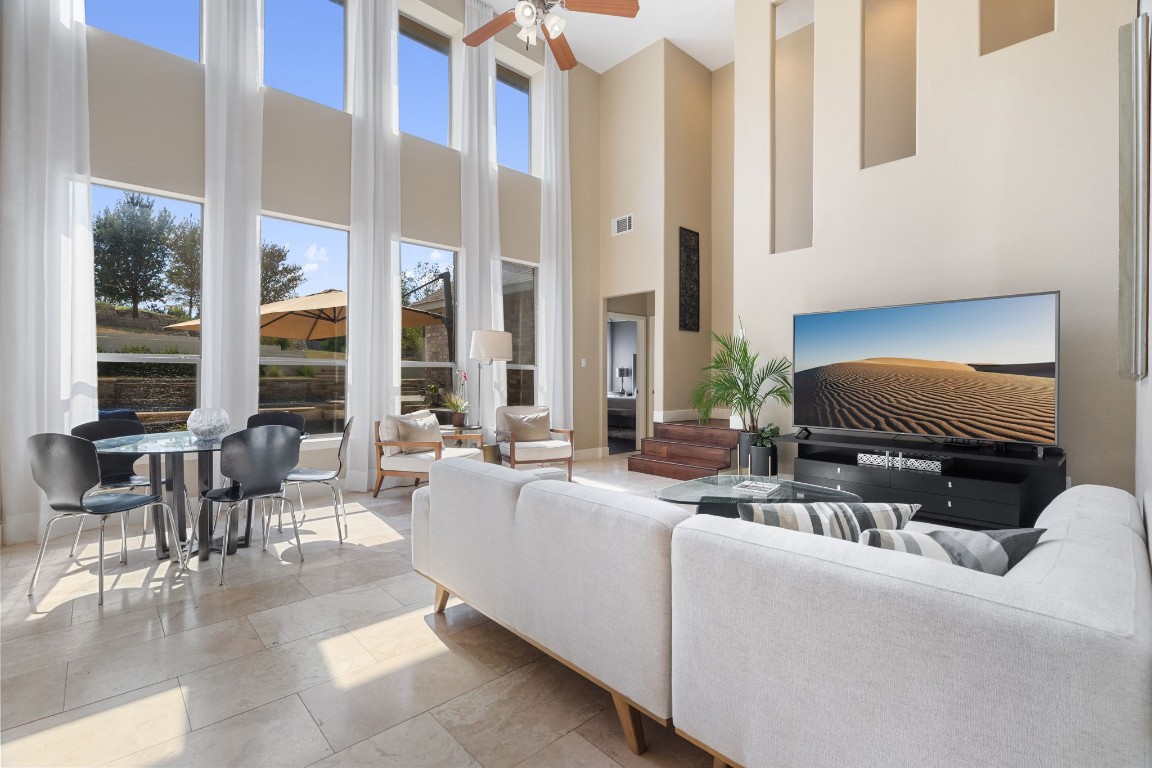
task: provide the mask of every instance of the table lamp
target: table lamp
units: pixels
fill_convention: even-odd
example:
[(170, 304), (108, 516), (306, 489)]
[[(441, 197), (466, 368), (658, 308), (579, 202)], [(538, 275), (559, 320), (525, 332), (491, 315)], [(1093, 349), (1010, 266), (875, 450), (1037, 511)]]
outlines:
[(621, 392), (625, 392), (623, 383), (623, 379), (631, 376), (632, 372), (629, 367), (618, 367), (616, 370), (616, 374), (620, 379), (620, 388)]

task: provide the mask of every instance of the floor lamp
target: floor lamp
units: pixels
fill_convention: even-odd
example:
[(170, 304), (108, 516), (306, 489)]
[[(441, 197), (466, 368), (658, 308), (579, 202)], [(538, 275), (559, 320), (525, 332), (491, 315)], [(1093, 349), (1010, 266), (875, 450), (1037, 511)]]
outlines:
[(490, 368), (494, 361), (510, 361), (512, 357), (512, 337), (510, 332), (491, 330), (473, 330), (469, 358), (479, 361), (478, 381), (479, 389), (479, 424), (482, 435), (484, 430), (483, 394), (484, 390), (482, 372), (482, 367), (486, 361)]

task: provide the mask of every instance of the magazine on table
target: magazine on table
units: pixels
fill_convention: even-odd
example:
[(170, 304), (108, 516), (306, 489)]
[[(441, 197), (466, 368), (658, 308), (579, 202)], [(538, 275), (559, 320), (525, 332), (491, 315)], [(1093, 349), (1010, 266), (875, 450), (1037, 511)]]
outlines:
[(769, 494), (777, 490), (781, 487), (779, 483), (773, 483), (758, 481), (746, 480), (732, 486), (732, 490), (753, 494)]

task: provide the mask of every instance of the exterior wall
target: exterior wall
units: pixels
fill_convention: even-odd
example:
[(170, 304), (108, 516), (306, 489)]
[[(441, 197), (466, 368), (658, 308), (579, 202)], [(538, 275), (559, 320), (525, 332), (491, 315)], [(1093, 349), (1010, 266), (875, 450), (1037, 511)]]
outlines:
[[(772, 163), (756, 147), (771, 116), (771, 101), (760, 79), (771, 70), (771, 50), (758, 39), (767, 3), (737, 0), (736, 94), (736, 238), (734, 302), (755, 348), (764, 355), (790, 355), (793, 313), (1048, 290), (1062, 291), (1060, 442), (1067, 451), (1072, 481), (1132, 488), (1136, 415), (1134, 385), (1116, 377), (1117, 108), (1116, 30), (1133, 16), (1130, 0), (1059, 0), (1056, 31), (980, 57), (976, 3), (919, 3), (917, 156), (861, 171), (860, 16), (839, 13), (836, 0), (816, 0), (820, 27), (815, 50), (814, 247), (769, 257), (761, 248), (773, 199), (768, 184)], [(768, 408), (765, 417), (786, 426), (791, 422), (788, 409)]]

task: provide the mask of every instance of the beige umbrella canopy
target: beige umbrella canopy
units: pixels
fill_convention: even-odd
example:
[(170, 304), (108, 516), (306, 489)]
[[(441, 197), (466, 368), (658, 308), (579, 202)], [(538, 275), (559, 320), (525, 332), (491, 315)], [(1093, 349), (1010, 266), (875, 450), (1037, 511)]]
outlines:
[[(327, 339), (346, 335), (347, 297), (346, 292), (335, 289), (260, 306), (260, 336), (304, 340)], [(441, 315), (408, 307), (402, 307), (402, 327), (407, 328), (435, 326), (444, 323), (446, 318)], [(200, 331), (200, 323), (198, 319), (165, 326), (169, 330)]]

